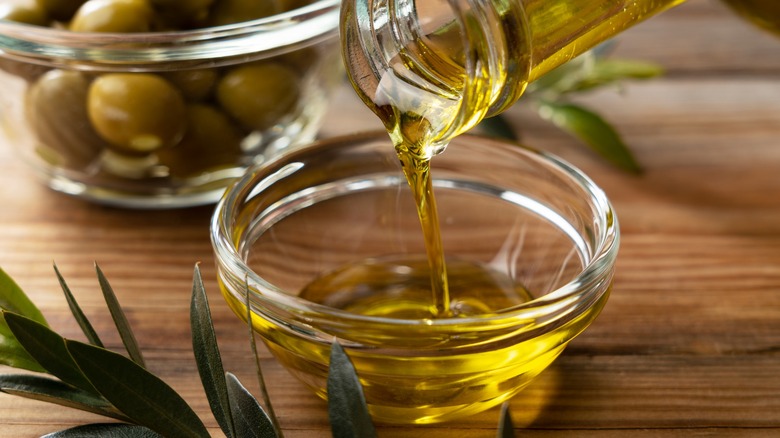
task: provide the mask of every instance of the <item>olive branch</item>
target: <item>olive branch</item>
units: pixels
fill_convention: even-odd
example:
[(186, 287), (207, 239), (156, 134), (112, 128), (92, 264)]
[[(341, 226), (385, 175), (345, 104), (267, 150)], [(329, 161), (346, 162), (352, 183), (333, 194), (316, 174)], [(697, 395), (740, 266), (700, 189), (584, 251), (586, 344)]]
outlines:
[[(99, 266), (95, 265), (99, 285), (125, 350), (120, 353), (107, 349), (81, 309), (55, 264), (54, 269), (72, 314), (88, 342), (64, 338), (50, 328), (43, 314), (10, 276), (0, 268), (0, 364), (27, 371), (15, 374), (0, 374), (0, 392), (55, 404), (104, 416), (119, 422), (87, 424), (48, 434), (46, 438), (101, 437), (133, 437), (207, 438), (209, 433), (203, 422), (181, 396), (162, 380), (148, 370), (132, 330), (111, 286)], [(227, 438), (283, 438), (283, 432), (275, 415), (262, 375), (250, 313), (247, 286), (245, 298), (250, 343), (254, 357), (263, 403), (259, 402), (233, 374), (224, 370), (206, 292), (198, 265), (195, 264), (190, 311), (193, 350), (198, 370), (212, 413)], [(331, 348), (327, 383), (328, 411), (333, 437), (373, 438), (376, 434), (357, 373), (348, 355), (335, 339)], [(514, 431), (507, 403), (502, 408), (498, 431), (498, 438), (513, 437)]]

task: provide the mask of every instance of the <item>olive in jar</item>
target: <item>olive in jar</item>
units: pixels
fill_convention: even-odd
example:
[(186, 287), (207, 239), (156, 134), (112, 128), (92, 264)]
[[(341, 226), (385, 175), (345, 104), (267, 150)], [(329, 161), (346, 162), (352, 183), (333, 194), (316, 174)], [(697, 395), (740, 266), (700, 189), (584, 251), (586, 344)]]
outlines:
[(188, 129), (180, 143), (173, 147), (160, 149), (156, 154), (160, 163), (168, 167), (170, 175), (174, 177), (191, 177), (212, 169), (231, 165), (237, 162), (241, 155), (241, 141), (243, 137), (243, 133), (228, 116), (213, 106), (205, 104), (191, 104), (186, 109), (186, 114)]
[(153, 30), (155, 17), (154, 12), (146, 0), (89, 0), (78, 9), (70, 23), (70, 30), (77, 32), (103, 32), (124, 33), (147, 32)]
[(52, 19), (64, 22), (70, 20), (75, 13), (87, 0), (36, 0), (37, 5), (44, 9)]
[(217, 84), (216, 95), (220, 105), (246, 128), (252, 130), (265, 130), (294, 112), (300, 97), (299, 80), (294, 70), (282, 64), (273, 62), (257, 62), (235, 68), (226, 73)]
[(94, 80), (89, 89), (87, 104), (89, 119), (99, 134), (112, 145), (115, 151), (132, 155), (140, 155), (177, 144), (183, 136), (186, 129), (185, 106), (184, 100), (180, 92), (166, 80), (156, 74), (144, 73), (111, 73), (102, 75)]
[(211, 11), (208, 21), (209, 25), (216, 26), (237, 23), (268, 17), (282, 11), (277, 5), (276, 1), (227, 0), (217, 0)]
[(81, 72), (58, 70), (51, 70), (43, 75), (29, 88), (26, 98), (26, 106), (27, 118), (38, 140), (37, 153), (54, 164), (73, 169), (82, 169), (95, 160), (104, 149), (105, 143), (94, 130), (88, 119), (86, 106), (89, 82)]
[(6, 3), (4, 4), (0, 4), (0, 20), (5, 20), (40, 26), (44, 26), (48, 25), (48, 19), (46, 11), (37, 5), (35, 4), (27, 6), (15, 3)]

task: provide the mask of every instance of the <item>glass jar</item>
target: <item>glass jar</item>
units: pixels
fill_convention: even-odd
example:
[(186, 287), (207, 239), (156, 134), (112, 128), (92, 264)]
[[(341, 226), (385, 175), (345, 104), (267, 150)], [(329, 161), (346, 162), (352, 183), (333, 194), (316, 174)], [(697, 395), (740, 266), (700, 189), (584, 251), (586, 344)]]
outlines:
[(430, 272), (414, 200), (386, 133), (369, 133), (326, 140), (281, 156), (250, 171), (230, 189), (215, 210), (210, 230), (222, 293), (239, 318), (247, 319), (247, 302), (251, 309), (251, 324), (284, 367), (324, 399), (330, 347), (336, 339), (347, 351), (363, 384), (369, 409), (375, 420), (384, 423), (431, 423), (461, 418), (503, 403), (527, 385), (562, 352), (566, 345), (592, 323), (608, 299), (619, 243), (617, 219), (604, 193), (585, 175), (555, 157), (494, 139), (465, 135), (453, 140), (453, 147), (431, 162), (450, 286), (450, 299), (459, 316), (430, 318)]
[(343, 74), (338, 49), (339, 0), (318, 0), (309, 5), (262, 19), (195, 30), (142, 33), (89, 33), (0, 21), (0, 143), (16, 149), (53, 189), (106, 204), (137, 208), (162, 208), (189, 206), (217, 202), (227, 185), (252, 165), (278, 152), (313, 140), (327, 106), (327, 95)]

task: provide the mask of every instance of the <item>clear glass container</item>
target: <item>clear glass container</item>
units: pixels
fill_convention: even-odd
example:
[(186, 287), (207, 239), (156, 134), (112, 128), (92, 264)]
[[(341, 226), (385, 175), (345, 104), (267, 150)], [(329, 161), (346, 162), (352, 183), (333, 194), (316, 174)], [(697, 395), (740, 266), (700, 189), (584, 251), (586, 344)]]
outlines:
[[(568, 342), (588, 327), (605, 304), (610, 291), (619, 238), (617, 219), (604, 193), (582, 173), (553, 156), (496, 140), (468, 135), (454, 139), (450, 148), (431, 162), (453, 308), (464, 312), (448, 318), (416, 317), (416, 312), (430, 300), (430, 278), (420, 226), (413, 198), (386, 133), (370, 133), (327, 140), (290, 152), (253, 169), (228, 191), (213, 215), (211, 230), (220, 286), (226, 301), (240, 318), (247, 318), (246, 295), (251, 308), (251, 322), (275, 357), (296, 377), (325, 399), (329, 349), (335, 338), (345, 347), (363, 383), (369, 408), (376, 421), (386, 423), (431, 423), (461, 418), (504, 402), (523, 388), (562, 352)], [(389, 304), (408, 315), (389, 317), (375, 311)]]
[[(0, 141), (3, 147), (12, 147), (55, 190), (106, 204), (136, 208), (166, 208), (215, 203), (229, 184), (250, 166), (278, 152), (313, 140), (327, 105), (328, 93), (344, 74), (338, 50), (339, 0), (320, 0), (301, 8), (257, 20), (195, 30), (121, 34), (74, 32), (58, 28), (35, 26), (0, 20)], [(126, 132), (115, 109), (126, 104), (133, 108), (133, 119), (164, 133), (156, 136)], [(117, 90), (127, 75), (146, 76), (144, 83), (134, 82), (125, 96), (97, 101), (98, 90)]]

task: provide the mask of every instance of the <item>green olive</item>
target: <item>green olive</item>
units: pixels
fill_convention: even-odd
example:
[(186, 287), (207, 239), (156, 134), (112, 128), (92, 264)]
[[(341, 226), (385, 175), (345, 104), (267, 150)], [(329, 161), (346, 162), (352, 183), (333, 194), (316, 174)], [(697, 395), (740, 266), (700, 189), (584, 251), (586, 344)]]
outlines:
[(252, 130), (262, 130), (270, 127), (284, 118), (295, 110), (300, 96), (298, 77), (294, 70), (281, 64), (268, 62), (247, 64), (227, 72), (217, 85), (217, 100), (225, 110), (245, 127)]
[(88, 0), (77, 11), (70, 24), (70, 30), (78, 32), (105, 32), (124, 33), (147, 32), (153, 30), (155, 18), (153, 11), (146, 0)]
[(162, 149), (156, 152), (161, 164), (166, 165), (170, 170), (171, 177), (184, 177), (195, 176), (208, 170), (237, 163), (241, 153), (240, 145), (242, 138), (242, 132), (224, 113), (212, 106), (201, 104), (191, 104), (186, 110), (188, 129), (180, 143), (173, 147)]
[(211, 25), (224, 25), (236, 23), (268, 17), (281, 12), (275, 1), (263, 0), (219, 0), (212, 9), (208, 24)]
[(53, 164), (75, 169), (83, 169), (96, 159), (106, 145), (94, 130), (89, 121), (86, 106), (89, 83), (83, 74), (74, 71), (52, 70), (42, 76), (29, 88), (26, 98), (26, 111), (28, 120), (40, 143), (39, 150), (45, 150), (56, 157)]
[(98, 133), (112, 145), (116, 151), (131, 154), (145, 154), (164, 147), (171, 147), (180, 141), (186, 129), (184, 98), (175, 87), (158, 75), (142, 73), (117, 73), (103, 75), (94, 80), (89, 90), (87, 105), (89, 118)]
[(212, 93), (218, 78), (218, 74), (216, 69), (199, 69), (195, 70), (178, 70), (165, 73), (165, 77), (179, 89), (187, 100), (195, 102), (207, 99)]
[(87, 0), (36, 0), (37, 4), (48, 13), (48, 14), (52, 19), (65, 22), (66, 21), (70, 21), (75, 13)]
[(167, 25), (180, 29), (185, 28), (196, 27), (205, 22), (208, 17), (210, 8), (215, 0), (149, 0), (153, 8)]
[(15, 3), (5, 3), (0, 5), (0, 20), (5, 20), (40, 26), (47, 26), (49, 21), (46, 11), (37, 4), (27, 5), (27, 6)]

